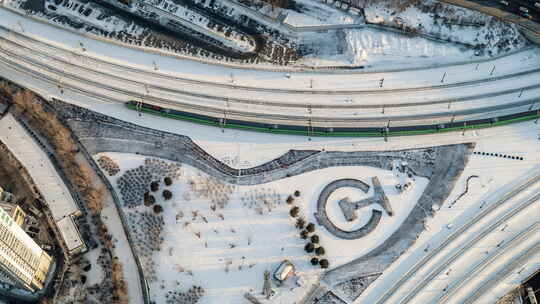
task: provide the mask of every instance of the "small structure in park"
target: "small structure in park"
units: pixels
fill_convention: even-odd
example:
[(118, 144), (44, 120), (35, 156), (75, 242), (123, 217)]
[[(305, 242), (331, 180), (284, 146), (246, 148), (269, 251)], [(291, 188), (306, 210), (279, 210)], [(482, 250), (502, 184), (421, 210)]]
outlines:
[(285, 281), (289, 278), (295, 275), (295, 266), (288, 260), (284, 260), (278, 267), (275, 271), (274, 273), (274, 277), (277, 281), (281, 283)]

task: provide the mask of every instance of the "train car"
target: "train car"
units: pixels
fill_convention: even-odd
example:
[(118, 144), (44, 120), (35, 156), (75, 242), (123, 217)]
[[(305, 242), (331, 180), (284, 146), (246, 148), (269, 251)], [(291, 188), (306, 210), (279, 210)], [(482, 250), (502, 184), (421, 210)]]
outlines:
[(191, 122), (223, 128), (232, 128), (242, 130), (280, 134), (309, 136), (358, 137), (376, 137), (396, 136), (417, 135), (477, 128), (484, 128), (535, 119), (540, 119), (540, 110), (533, 110), (520, 113), (488, 118), (465, 121), (454, 121), (442, 124), (438, 124), (409, 126), (391, 126), (387, 128), (376, 128), (368, 127), (364, 128), (338, 127), (314, 127), (310, 125), (281, 125), (233, 119), (227, 119), (198, 114), (172, 109), (162, 107), (134, 100), (131, 100), (125, 103), (128, 108), (138, 111)]

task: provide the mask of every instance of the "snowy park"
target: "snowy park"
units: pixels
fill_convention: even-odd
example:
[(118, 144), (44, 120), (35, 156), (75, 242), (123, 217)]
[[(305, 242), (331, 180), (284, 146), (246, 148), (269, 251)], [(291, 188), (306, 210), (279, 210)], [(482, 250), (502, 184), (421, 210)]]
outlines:
[[(173, 171), (163, 170), (146, 181), (159, 180), (159, 186), (152, 191), (150, 183), (146, 183), (146, 191), (154, 198), (149, 201), (139, 192), (137, 182), (132, 180), (130, 185), (125, 185), (126, 178), (133, 170), (159, 161), (132, 154), (104, 153), (99, 156), (108, 158), (120, 168), (120, 173), (110, 178), (123, 199), (130, 224), (130, 233), (135, 237), (138, 253), (143, 261), (145, 275), (150, 282), (151, 291), (157, 302), (175, 303), (171, 292), (190, 289), (194, 286), (201, 286), (205, 292), (198, 303), (238, 303), (245, 293), (249, 292), (259, 298), (263, 287), (263, 274), (266, 270), (273, 272), (283, 260), (290, 260), (296, 267), (296, 276), (288, 280), (280, 287), (274, 287), (276, 294), (270, 303), (290, 303), (291, 299), (299, 299), (306, 295), (309, 287), (325, 271), (318, 265), (312, 265), (311, 258), (328, 259), (331, 268), (345, 264), (375, 248), (400, 226), (425, 188), (428, 180), (421, 177), (415, 177), (415, 186), (408, 191), (400, 193), (394, 186), (401, 181), (392, 171), (368, 167), (343, 167), (322, 169), (289, 178), (255, 186), (227, 185), (188, 165), (163, 162), (163, 166), (174, 167)], [(355, 240), (343, 240), (334, 236), (317, 222), (313, 215), (316, 211), (316, 202), (322, 188), (335, 179), (346, 177), (362, 179), (369, 183), (371, 176), (378, 176), (394, 211), (392, 218), (385, 213), (379, 226), (366, 237)], [(330, 219), (343, 229), (351, 230), (365, 225), (371, 213), (370, 206), (358, 211), (358, 218), (350, 223), (346, 221), (337, 204), (339, 200), (348, 197), (354, 200), (370, 197), (373, 193), (357, 193), (354, 189), (342, 188), (332, 194), (327, 206)], [(305, 245), (315, 239), (317, 247), (324, 247), (324, 254), (306, 253)], [(301, 231), (312, 222), (316, 228), (309, 234), (307, 240), (302, 238)], [(125, 191), (132, 186), (139, 195), (136, 207), (133, 197)], [(293, 219), (290, 209), (299, 207), (298, 215)], [(169, 200), (162, 195), (168, 190), (173, 194)], [(171, 177), (172, 184), (168, 185), (164, 182), (164, 177)], [(297, 225), (299, 218), (304, 220), (301, 230)]]
[[(58, 173), (53, 185), (64, 184), (79, 212), (69, 215), (70, 228), (82, 250), (70, 251), (55, 219), (45, 233), (62, 235), (52, 246), (37, 245), (56, 259), (57, 272), (49, 275), (52, 287), (43, 304), (427, 304), (523, 304), (513, 300), (534, 294), (530, 282), (540, 263), (540, 152), (540, 4), (525, 1), (415, 0), (0, 0), (0, 120), (12, 115)], [(55, 204), (37, 193), (35, 198), (22, 198), (39, 206), (27, 211), (47, 220)], [(25, 180), (31, 181), (33, 171), (14, 166)]]

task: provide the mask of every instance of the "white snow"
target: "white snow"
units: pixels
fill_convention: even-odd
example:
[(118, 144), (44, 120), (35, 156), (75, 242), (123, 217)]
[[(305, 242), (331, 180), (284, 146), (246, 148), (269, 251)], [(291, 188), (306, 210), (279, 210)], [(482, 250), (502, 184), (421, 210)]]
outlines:
[[(164, 207), (165, 221), (164, 241), (161, 251), (154, 255), (154, 260), (157, 264), (159, 282), (151, 284), (151, 292), (159, 299), (164, 299), (159, 287), (164, 284), (171, 289), (178, 280), (182, 286), (200, 285), (207, 290), (203, 303), (237, 303), (244, 293), (262, 290), (262, 274), (265, 269), (273, 271), (282, 260), (289, 259), (296, 265), (304, 280), (313, 281), (321, 271), (308, 263), (311, 256), (302, 250), (306, 242), (299, 237), (299, 231), (294, 226), (294, 221), (288, 214), (290, 206), (285, 203), (285, 198), (296, 190), (301, 190), (301, 195), (293, 204), (300, 207), (302, 215), (310, 222), (315, 222), (313, 215), (319, 193), (326, 184), (338, 178), (356, 178), (369, 182), (371, 176), (378, 176), (395, 211), (394, 217), (384, 216), (376, 230), (366, 237), (352, 241), (338, 239), (318, 225), (315, 234), (319, 235), (321, 244), (326, 250), (326, 255), (332, 267), (340, 265), (360, 256), (377, 246), (400, 225), (427, 184), (426, 178), (418, 178), (415, 190), (399, 196), (393, 186), (397, 182), (391, 171), (368, 167), (343, 167), (322, 169), (297, 176), (256, 186), (235, 186), (230, 201), (223, 210), (211, 211), (209, 200), (190, 189), (189, 180), (199, 185), (207, 175), (187, 165), (183, 165), (181, 177), (170, 189), (173, 193), (173, 201), (163, 202), (159, 196), (157, 203)], [(143, 156), (115, 153), (105, 153), (119, 164), (122, 171), (119, 176), (126, 170), (142, 164)], [(359, 222), (365, 221), (371, 210), (359, 210)], [(193, 272), (193, 276), (178, 272), (180, 267)], [(306, 290), (297, 289), (297, 296), (303, 296)], [(231, 263), (229, 273), (225, 272), (226, 263)], [(140, 212), (148, 207), (141, 206), (136, 209)], [(194, 220), (192, 216), (194, 211), (198, 214)], [(219, 214), (224, 215), (224, 221), (219, 218)], [(201, 233), (201, 238), (197, 237), (194, 233)], [(266, 199), (270, 204), (261, 204)], [(201, 220), (204, 215), (208, 223)], [(280, 289), (280, 293), (286, 293), (285, 289)], [(287, 295), (288, 302), (293, 295)], [(184, 214), (179, 219), (177, 214)], [(332, 199), (331, 204), (338, 203)], [(190, 223), (186, 228), (184, 222)], [(280, 301), (271, 303), (288, 303)]]
[[(432, 0), (417, 2), (387, 1), (376, 1), (362, 0), (359, 5), (364, 8), (366, 21), (401, 28), (410, 29), (414, 32), (430, 35), (438, 38), (475, 46), (485, 45), (487, 53), (493, 55), (522, 47), (526, 44), (526, 40), (519, 32), (516, 26), (512, 24), (507, 24), (492, 17), (484, 14)], [(506, 39), (509, 42), (507, 46), (501, 41)]]
[(445, 61), (449, 58), (460, 59), (474, 59), (474, 51), (455, 44), (442, 43), (425, 39), (421, 37), (410, 37), (391, 32), (367, 28), (362, 29), (348, 29), (344, 30), (347, 50), (342, 54), (321, 57), (316, 54), (308, 56), (300, 60), (298, 64), (327, 66), (336, 65), (336, 66), (352, 64), (353, 65), (376, 66), (398, 66), (406, 63), (411, 64), (422, 62), (432, 62), (432, 63)]
[(318, 26), (361, 23), (363, 20), (358, 16), (352, 15), (327, 5), (310, 0), (296, 0), (294, 2), (299, 11), (290, 9), (280, 9), (281, 12), (286, 14), (286, 17), (283, 22), (295, 27)]
[(200, 32), (213, 38), (232, 48), (247, 52), (255, 50), (255, 43), (250, 37), (243, 34), (224, 24), (216, 24), (211, 21), (210, 18), (188, 8), (174, 3), (174, 1), (162, 0), (150, 1), (146, 3), (140, 2), (136, 5), (143, 11), (154, 12), (159, 15), (162, 23), (168, 25), (175, 22), (179, 23), (198, 32)]

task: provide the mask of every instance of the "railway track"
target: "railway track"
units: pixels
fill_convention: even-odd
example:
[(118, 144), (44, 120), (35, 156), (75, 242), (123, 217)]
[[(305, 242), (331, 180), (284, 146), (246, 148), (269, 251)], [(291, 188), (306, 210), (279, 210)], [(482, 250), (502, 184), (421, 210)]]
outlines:
[(536, 242), (536, 243), (525, 251), (520, 254), (517, 259), (514, 260), (506, 265), (494, 275), (490, 279), (474, 290), (474, 292), (468, 295), (466, 299), (461, 304), (470, 304), (475, 302), (481, 295), (486, 293), (495, 283), (500, 282), (505, 278), (509, 276), (516, 269), (521, 267), (526, 263), (529, 258), (539, 253), (540, 251), (540, 242)]
[(513, 246), (518, 244), (522, 241), (538, 232), (539, 223), (537, 222), (532, 225), (528, 227), (513, 237), (511, 240), (504, 242), (503, 246), (496, 253), (491, 255), (486, 259), (482, 260), (482, 262), (477, 264), (472, 268), (468, 270), (465, 274), (461, 276), (462, 279), (449, 286), (444, 294), (436, 300), (436, 303), (447, 303), (450, 298), (454, 295), (457, 290), (471, 279), (475, 273), (479, 273), (484, 269), (492, 262), (497, 258), (506, 252), (506, 250)]
[[(386, 89), (382, 88), (367, 90), (363, 89), (357, 90), (330, 90), (312, 89), (308, 90), (296, 89), (261, 88), (218, 82), (214, 82), (198, 80), (182, 77), (172, 76), (131, 67), (103, 60), (93, 57), (85, 56), (79, 52), (65, 49), (48, 44), (34, 38), (23, 35), (13, 30), (0, 26), (0, 28), (7, 33), (20, 39), (39, 46), (58, 54), (65, 53), (75, 57), (82, 57), (88, 62), (88, 66), (100, 66), (107, 65), (117, 69), (152, 77), (192, 84), (239, 90), (278, 93), (288, 94), (325, 95), (349, 95), (360, 94), (379, 95), (410, 92), (423, 92), (436, 89), (444, 89), (478, 85), (480, 84), (525, 76), (540, 72), (540, 67), (514, 73), (463, 82), (458, 82), (429, 86), (409, 88)], [(56, 60), (64, 64), (73, 64), (58, 56), (54, 56)], [(27, 47), (14, 41), (9, 42), (18, 44), (18, 47)]]
[(490, 223), (490, 225), (482, 228), (481, 232), (476, 236), (460, 247), (459, 250), (445, 260), (427, 275), (422, 277), (411, 291), (399, 303), (401, 304), (410, 303), (413, 298), (431, 281), (433, 280), (458, 258), (476, 243), (483, 239), (490, 233), (495, 230), (498, 226), (507, 221), (526, 208), (540, 199), (540, 191), (537, 194), (521, 203), (512, 209), (501, 218), (494, 222)]
[[(245, 99), (234, 99), (195, 92), (186, 92), (156, 85), (146, 87), (147, 93), (140, 92), (145, 84), (139, 81), (101, 72), (98, 65), (92, 64), (91, 58), (76, 54), (88, 60), (81, 66), (72, 64), (58, 56), (44, 55), (43, 60), (35, 59), (34, 52), (26, 45), (10, 41), (9, 37), (0, 38), (4, 45), (0, 50), (5, 55), (0, 59), (3, 65), (24, 74), (29, 74), (51, 85), (60, 86), (59, 80), (68, 80), (60, 85), (67, 90), (109, 102), (123, 103), (129, 100), (143, 100), (149, 104), (159, 105), (199, 115), (206, 115), (215, 119), (263, 123), (271, 126), (286, 125), (314, 128), (388, 128), (391, 120), (393, 127), (407, 126), (448, 124), (453, 122), (493, 118), (530, 111), (536, 105), (536, 98), (522, 99), (516, 102), (506, 101), (493, 105), (485, 101), (471, 109), (446, 108), (442, 111), (428, 107), (449, 103), (448, 99), (414, 103), (395, 104), (331, 105), (310, 105), (306, 115), (306, 104), (276, 103)], [(377, 108), (390, 107), (403, 107), (404, 110), (395, 115), (380, 115)], [(528, 73), (540, 72), (535, 70), (521, 72), (513, 76), (507, 75), (487, 79), (488, 83), (494, 79), (507, 79), (504, 77), (522, 77)], [(60, 53), (62, 49), (41, 42), (35, 49), (39, 51), (41, 47), (56, 49)], [(334, 117), (330, 117), (325, 110), (315, 114), (311, 113), (311, 109), (334, 110)], [(419, 92), (432, 89), (431, 87), (399, 89)], [(63, 69), (55, 67), (55, 64), (75, 67), (68, 73)], [(15, 32), (8, 30), (11, 35), (37, 41)], [(24, 56), (13, 50), (24, 50), (32, 55)], [(357, 108), (368, 112), (354, 113), (348, 110)], [(498, 93), (502, 94), (515, 93), (518, 88)], [(527, 88), (540, 88), (540, 84), (535, 84)], [(155, 96), (147, 94), (150, 87), (153, 91)], [(475, 97), (462, 97), (462, 102)], [(395, 91), (387, 90), (380, 94), (388, 94)], [(85, 78), (80, 76), (86, 72), (90, 73)], [(97, 77), (94, 76), (115, 77), (110, 79)], [(498, 95), (489, 93), (487, 97)], [(93, 79), (86, 79), (93, 75)], [(27, 83), (28, 88), (33, 85)], [(9, 79), (9, 75), (4, 75)]]
[[(69, 66), (106, 77), (113, 77), (123, 82), (141, 87), (145, 87), (150, 90), (182, 95), (193, 98), (200, 98), (225, 102), (252, 105), (258, 105), (272, 107), (285, 107), (306, 109), (308, 105), (302, 103), (288, 102), (280, 102), (265, 100), (227, 97), (207, 94), (185, 90), (180, 90), (156, 84), (148, 84), (144, 82), (129, 78), (110, 74), (91, 67), (96, 65), (88, 64), (87, 66), (75, 65), (58, 56), (49, 56), (59, 66)], [(317, 103), (313, 103), (308, 106), (312, 109), (380, 109), (383, 107), (388, 108), (407, 108), (419, 106), (440, 105), (446, 106), (450, 103), (462, 103), (482, 98), (490, 98), (505, 95), (516, 94), (522, 91), (527, 91), (536, 89), (540, 89), (540, 83), (537, 84), (493, 92), (447, 99), (448, 98), (418, 102), (384, 103), (370, 104), (346, 104), (333, 102), (324, 104)], [(507, 79), (540, 73), (540, 68), (502, 76), (498, 80)], [(4, 43), (12, 44), (14, 48), (20, 49), (24, 49), (29, 52), (36, 52), (25, 46), (1, 37), (0, 39)], [(408, 92), (423, 91), (441, 88), (437, 86), (435, 87), (426, 87), (417, 89), (413, 88), (407, 89), (396, 89), (397, 92)], [(395, 92), (391, 90), (384, 91), (368, 91), (374, 95), (393, 93)], [(482, 83), (494, 81), (492, 78), (485, 81), (476, 81), (466, 84), (469, 86)], [(22, 56), (2, 47), (3, 51), (13, 56)], [(449, 88), (458, 87), (454, 83), (444, 88)], [(358, 93), (362, 91), (354, 91)]]
[[(495, 117), (499, 113), (506, 113), (511, 112), (520, 107), (524, 110), (532, 103), (526, 100), (508, 105), (487, 107), (464, 111), (457, 111), (450, 113), (443, 112), (419, 115), (388, 116), (383, 119), (375, 117), (319, 117), (315, 116), (305, 117), (280, 114), (261, 114), (250, 112), (233, 110), (186, 103), (181, 101), (174, 101), (113, 87), (108, 85), (80, 78), (73, 74), (73, 79), (92, 87), (99, 88), (109, 92), (114, 92), (125, 96), (125, 99), (121, 98), (117, 99), (80, 86), (62, 84), (62, 89), (67, 89), (108, 102), (124, 103), (128, 98), (143, 99), (148, 103), (160, 105), (167, 105), (185, 111), (222, 118), (225, 114), (228, 119), (235, 119), (249, 121), (256, 121), (271, 124), (286, 124), (305, 126), (309, 124), (313, 126), (334, 127), (344, 126), (349, 127), (370, 127), (379, 128), (387, 125), (390, 119), (395, 127), (404, 122), (403, 125), (412, 125), (420, 123), (431, 124), (442, 124), (454, 121), (467, 120), (468, 117), (476, 117), (490, 113)], [(54, 86), (58, 86), (58, 78), (45, 75), (22, 67), (18, 63), (8, 60), (5, 56), (0, 59), (0, 64), (25, 74), (30, 74), (37, 79), (40, 79)], [(41, 63), (33, 62), (32, 67), (42, 65)], [(27, 83), (22, 85), (32, 88), (32, 84)], [(49, 66), (43, 67), (49, 71)], [(64, 75), (64, 79), (69, 78)]]
[(540, 179), (540, 166), (536, 166), (530, 174), (532, 176), (526, 176), (525, 180), (521, 181), (516, 185), (510, 188), (503, 196), (498, 199), (491, 199), (492, 203), (486, 204), (488, 206), (471, 219), (461, 226), (442, 242), (437, 247), (433, 248), (410, 268), (402, 275), (400, 279), (389, 288), (376, 299), (375, 304), (381, 304), (387, 301), (405, 282), (409, 281), (418, 270), (454, 240), (484, 217), (489, 214), (514, 196), (536, 184)]

